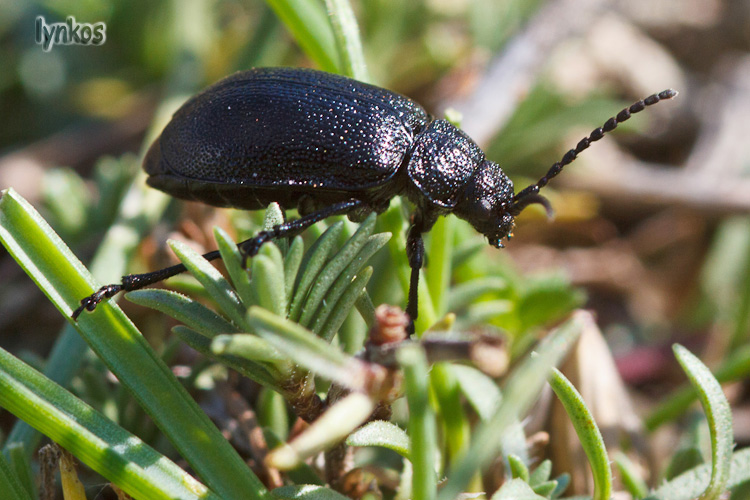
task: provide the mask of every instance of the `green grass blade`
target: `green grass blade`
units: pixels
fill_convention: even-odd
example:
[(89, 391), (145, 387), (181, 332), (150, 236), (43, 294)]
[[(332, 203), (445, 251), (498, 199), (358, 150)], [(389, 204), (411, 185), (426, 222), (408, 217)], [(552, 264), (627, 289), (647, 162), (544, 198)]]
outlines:
[(280, 315), (286, 315), (287, 309), (287, 299), (283, 257), (278, 247), (271, 242), (262, 247), (258, 255), (252, 258), (251, 265), (252, 286), (256, 297), (258, 305)]
[(491, 500), (546, 500), (546, 498), (535, 493), (530, 486), (521, 479), (514, 479), (504, 484), (491, 498)]
[[(267, 493), (257, 478), (188, 393), (121, 310), (108, 300), (98, 305), (96, 312), (82, 314), (74, 325), (86, 342), (133, 395), (179, 452), (210, 487), (224, 498), (263, 498)], [(0, 240), (10, 253), (67, 319), (82, 298), (89, 295), (97, 288), (92, 277), (37, 212), (13, 190), (3, 191), (0, 201)]]
[(323, 70), (334, 73), (339, 73), (338, 55), (335, 42), (331, 27), (321, 3), (315, 0), (267, 0), (267, 4), (271, 7), (287, 28), (305, 53)]
[(626, 491), (630, 493), (633, 498), (638, 499), (646, 497), (648, 493), (648, 487), (644, 480), (640, 475), (635, 464), (622, 452), (618, 452), (615, 457), (615, 464), (619, 472), (622, 483)]
[[(704, 464), (684, 473), (660, 487), (649, 495), (645, 500), (680, 500), (697, 498), (704, 492), (712, 474), (712, 465)], [(730, 489), (750, 480), (750, 448), (746, 448), (736, 452), (732, 456), (730, 468), (731, 472), (726, 487)]]
[(345, 320), (347, 316), (361, 296), (366, 293), (365, 288), (373, 273), (373, 268), (368, 266), (364, 269), (350, 282), (348, 287), (344, 290), (333, 311), (329, 316), (325, 324), (321, 329), (319, 333), (320, 337), (325, 340), (330, 342)]
[(172, 329), (173, 333), (192, 348), (210, 358), (215, 360), (249, 378), (263, 385), (273, 388), (278, 388), (277, 377), (281, 377), (281, 374), (273, 374), (265, 367), (259, 364), (240, 357), (227, 354), (217, 354), (213, 349), (212, 340), (185, 326), (179, 325)]
[(292, 296), (294, 291), (294, 286), (304, 253), (304, 244), (303, 240), (299, 235), (292, 240), (284, 262), (285, 280), (285, 290), (289, 307), (291, 307)]
[(176, 292), (162, 289), (144, 289), (131, 292), (126, 295), (127, 299), (134, 303), (155, 309), (164, 313), (183, 323), (193, 329), (210, 338), (220, 334), (239, 332), (238, 328), (234, 325), (204, 305), (188, 297)]
[(0, 405), (24, 420), (61, 445), (90, 467), (122, 488), (131, 495), (142, 498), (167, 499), (173, 498), (216, 499), (222, 498), (209, 490), (172, 462), (65, 390), (0, 348)]
[(733, 445), (733, 433), (731, 409), (719, 383), (709, 370), (700, 360), (684, 347), (676, 344), (673, 348), (676, 357), (686, 373), (690, 381), (696, 389), (705, 412), (711, 437), (712, 457), (712, 469), (710, 481), (706, 489), (699, 498), (702, 500), (714, 500), (720, 497), (725, 490), (730, 475), (731, 461)]
[[(447, 306), (448, 293), (452, 272), (452, 256), (454, 244), (454, 229), (456, 222), (456, 217), (446, 216), (439, 219), (430, 231), (430, 240), (428, 249), (429, 265), (425, 269), (425, 279), (430, 292), (430, 296), (433, 302), (433, 306), (438, 316), (442, 316), (448, 311)], [(450, 311), (456, 311), (455, 306), (451, 303)]]
[(429, 380), (427, 363), (425, 353), (418, 345), (403, 346), (397, 354), (397, 358), (404, 371), (404, 380), (406, 396), (409, 408), (409, 416), (408, 431), (410, 439), (410, 448), (411, 462), (413, 466), (412, 487), (412, 499), (417, 500), (428, 500), (435, 499), (437, 495), (437, 479), (435, 469), (435, 461), (437, 454), (437, 427), (436, 418), (428, 397), (429, 390), (428, 385)]
[(348, 0), (325, 0), (326, 5), (335, 41), (341, 61), (341, 69), (345, 75), (363, 82), (369, 82), (370, 80), (362, 48), (357, 21)]
[(390, 449), (407, 459), (410, 457), (409, 449), (410, 443), (409, 437), (405, 431), (395, 424), (387, 421), (377, 420), (368, 423), (349, 435), (346, 441), (347, 446), (365, 447), (368, 446), (378, 446)]
[(209, 293), (226, 315), (241, 329), (247, 329), (244, 320), (244, 309), (236, 293), (228, 282), (214, 266), (193, 249), (183, 242), (172, 240), (167, 242), (180, 260)]
[(255, 299), (248, 272), (242, 265), (242, 257), (236, 243), (222, 228), (214, 227), (214, 237), (216, 241), (224, 263), (233, 285), (243, 304), (246, 308), (253, 304)]
[(560, 362), (585, 326), (585, 322), (593, 322), (589, 313), (577, 312), (572, 318), (556, 329), (541, 343), (535, 354), (526, 359), (513, 374), (506, 385), (501, 403), (490, 419), (480, 425), (474, 433), (471, 445), (463, 460), (452, 467), (447, 475), (448, 479), (440, 490), (439, 500), (452, 500), (462, 493), (465, 487), (470, 481), (474, 473), (496, 456), (501, 438), (511, 425), (523, 416), (538, 396), (549, 374), (549, 370)]
[(330, 260), (320, 272), (309, 294), (305, 300), (304, 307), (298, 322), (305, 327), (310, 327), (318, 309), (337, 278), (341, 275), (369, 239), (375, 224), (375, 214), (371, 214), (359, 227), (355, 233), (339, 250)]
[[(698, 396), (696, 389), (691, 385), (675, 392), (668, 400), (657, 407), (645, 421), (646, 428), (652, 430), (672, 420), (686, 411)], [(750, 344), (736, 349), (715, 371), (715, 378), (721, 383), (742, 380), (750, 376)]]
[[(8, 500), (32, 500), (33, 498), (30, 493), (30, 492), (25, 489), (20, 479), (16, 474), (15, 470), (11, 466), (7, 458), (0, 453), (0, 487), (4, 497)], [(0, 385), (2, 382), (2, 372), (0, 372)], [(0, 396), (0, 402), (2, 399)]]
[(272, 491), (274, 498), (280, 500), (347, 500), (349, 498), (333, 490), (317, 485), (290, 485), (277, 488)]
[(305, 254), (300, 265), (299, 281), (295, 288), (294, 296), (289, 313), (289, 318), (294, 321), (299, 321), (309, 291), (315, 282), (321, 270), (325, 265), (329, 256), (336, 244), (336, 242), (343, 229), (343, 223), (339, 221), (330, 226), (313, 244)]
[(273, 364), (286, 361), (288, 359), (264, 339), (252, 334), (236, 334), (234, 335), (221, 335), (213, 339), (211, 343), (211, 350), (217, 355), (226, 355), (235, 356), (260, 363), (269, 362)]
[(580, 394), (565, 376), (558, 369), (553, 369), (549, 379), (549, 383), (568, 414), (582, 446), (589, 460), (593, 475), (594, 483), (594, 489), (593, 500), (610, 500), (612, 488), (612, 474), (606, 449), (601, 433)]
[(353, 390), (364, 390), (366, 369), (361, 361), (345, 354), (338, 347), (332, 346), (327, 342), (300, 325), (258, 307), (251, 307), (248, 313), (248, 321), (257, 333), (297, 364), (317, 374), (326, 379)]

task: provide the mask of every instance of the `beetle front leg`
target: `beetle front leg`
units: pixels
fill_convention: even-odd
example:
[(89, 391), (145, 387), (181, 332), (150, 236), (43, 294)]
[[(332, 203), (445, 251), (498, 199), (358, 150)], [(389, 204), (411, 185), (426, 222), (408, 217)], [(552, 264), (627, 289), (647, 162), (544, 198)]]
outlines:
[(420, 269), (423, 267), (425, 251), (422, 235), (422, 224), (415, 223), (410, 228), (407, 236), (406, 249), (408, 261), (411, 269), (407, 306), (406, 311), (409, 318), (408, 335), (413, 335), (415, 331), (415, 321), (418, 317), (418, 294)]

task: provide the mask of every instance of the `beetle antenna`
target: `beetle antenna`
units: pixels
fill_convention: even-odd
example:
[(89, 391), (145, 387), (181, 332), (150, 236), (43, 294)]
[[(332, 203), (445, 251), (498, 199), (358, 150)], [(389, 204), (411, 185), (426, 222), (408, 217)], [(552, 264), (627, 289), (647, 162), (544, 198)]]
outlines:
[[(588, 148), (592, 142), (598, 141), (607, 133), (615, 129), (617, 125), (629, 119), (632, 115), (641, 111), (647, 107), (655, 104), (663, 100), (671, 99), (678, 95), (677, 91), (668, 89), (636, 102), (621, 111), (615, 116), (606, 121), (603, 126), (592, 131), (590, 135), (582, 139), (575, 148), (568, 151), (561, 160), (552, 165), (546, 174), (536, 183), (522, 190), (513, 197), (513, 205), (514, 211), (519, 212), (531, 203), (538, 203), (537, 199), (533, 198), (549, 181), (560, 173), (565, 166), (573, 162), (579, 154)], [(530, 201), (524, 200), (528, 197), (532, 197)]]

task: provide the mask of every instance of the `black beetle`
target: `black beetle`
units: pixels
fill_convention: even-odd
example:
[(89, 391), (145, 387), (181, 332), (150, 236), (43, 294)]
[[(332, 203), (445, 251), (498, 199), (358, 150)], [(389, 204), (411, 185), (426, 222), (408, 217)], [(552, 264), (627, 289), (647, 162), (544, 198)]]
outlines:
[[(494, 247), (502, 247), (502, 239), (510, 236), (515, 216), (532, 203), (550, 206), (537, 192), (592, 143), (647, 106), (678, 95), (673, 89), (664, 91), (632, 104), (579, 142), (536, 183), (515, 194), (512, 182), (495, 162), (488, 161), (479, 147), (463, 132), (445, 120), (432, 118), (419, 104), (399, 94), (341, 76), (308, 69), (286, 68), (260, 68), (237, 73), (216, 83), (184, 103), (146, 154), (143, 167), (149, 175), (148, 184), (173, 196), (214, 205), (256, 210), (276, 201), (283, 207), (296, 206), (302, 218), (275, 227), (239, 244), (244, 256), (253, 257), (264, 242), (296, 235), (314, 223), (333, 215), (344, 214), (357, 221), (370, 212), (382, 213), (395, 195), (406, 196), (415, 207), (406, 247), (411, 274), (407, 311), (412, 320), (417, 319), (417, 284), (424, 257), (422, 233), (429, 231), (439, 216), (452, 213), (472, 224)], [(122, 291), (134, 291), (185, 271), (181, 264), (150, 273), (124, 276), (121, 284), (107, 285), (83, 300), (72, 316), (75, 320), (84, 309), (92, 311), (98, 303)], [(204, 255), (209, 261), (219, 257), (218, 250)]]

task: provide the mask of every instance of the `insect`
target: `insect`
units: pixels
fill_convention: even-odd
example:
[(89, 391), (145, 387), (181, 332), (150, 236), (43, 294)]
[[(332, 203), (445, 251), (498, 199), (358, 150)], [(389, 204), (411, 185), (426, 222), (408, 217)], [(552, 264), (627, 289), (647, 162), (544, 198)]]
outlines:
[[(214, 84), (184, 103), (148, 151), (143, 166), (148, 175), (148, 184), (173, 196), (214, 205), (254, 210), (264, 208), (271, 202), (298, 209), (301, 218), (265, 230), (238, 245), (245, 258), (252, 258), (267, 241), (295, 236), (313, 224), (333, 215), (345, 214), (357, 222), (370, 212), (383, 213), (393, 196), (404, 196), (415, 206), (407, 237), (406, 252), (411, 270), (407, 312), (412, 321), (418, 316), (417, 285), (425, 254), (422, 236), (441, 216), (451, 213), (467, 221), (495, 247), (503, 247), (502, 240), (510, 237), (515, 217), (530, 204), (541, 204), (549, 211), (549, 202), (537, 193), (591, 144), (646, 107), (676, 96), (675, 90), (666, 90), (630, 105), (579, 142), (536, 183), (515, 194), (513, 184), (497, 163), (489, 161), (469, 136), (445, 120), (432, 118), (417, 102), (393, 92), (341, 76), (308, 69), (282, 68), (260, 68), (237, 73)], [(93, 311), (98, 304), (122, 291), (134, 291), (187, 270), (180, 264), (149, 273), (124, 276), (119, 284), (106, 285), (83, 300), (72, 316), (75, 320), (83, 310)], [(209, 261), (220, 257), (218, 250), (204, 255)]]

